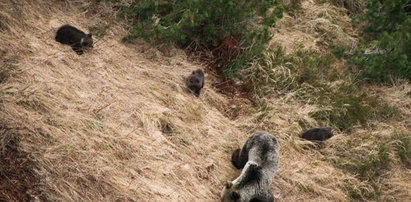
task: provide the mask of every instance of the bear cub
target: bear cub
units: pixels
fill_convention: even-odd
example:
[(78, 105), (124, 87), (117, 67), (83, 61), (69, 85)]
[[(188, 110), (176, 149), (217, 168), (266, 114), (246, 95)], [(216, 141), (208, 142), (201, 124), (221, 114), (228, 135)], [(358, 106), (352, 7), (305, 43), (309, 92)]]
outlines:
[(201, 90), (204, 86), (204, 74), (203, 70), (199, 69), (198, 69), (194, 71), (193, 71), (190, 76), (188, 76), (186, 80), (186, 84), (189, 90), (193, 92), (198, 97), (199, 97)]
[(276, 138), (267, 132), (258, 131), (252, 134), (245, 143), (242, 149), (238, 149), (233, 152), (231, 161), (235, 167), (242, 170), (241, 175), (234, 180), (227, 182), (222, 192), (221, 199), (222, 202), (274, 202), (274, 197), (271, 188), (273, 178), (279, 166), (279, 144)]
[(91, 33), (87, 34), (86, 34), (82, 31), (70, 25), (66, 24), (66, 25), (61, 26), (58, 30), (56, 34), (55, 40), (60, 43), (70, 45), (75, 52), (79, 55), (82, 55), (84, 51), (82, 50), (85, 48), (92, 48), (93, 46), (93, 42), (92, 35)]
[(333, 137), (333, 132), (332, 134), (331, 128), (313, 128), (309, 130), (308, 130), (301, 135), (301, 138), (312, 141), (324, 141), (332, 137)]

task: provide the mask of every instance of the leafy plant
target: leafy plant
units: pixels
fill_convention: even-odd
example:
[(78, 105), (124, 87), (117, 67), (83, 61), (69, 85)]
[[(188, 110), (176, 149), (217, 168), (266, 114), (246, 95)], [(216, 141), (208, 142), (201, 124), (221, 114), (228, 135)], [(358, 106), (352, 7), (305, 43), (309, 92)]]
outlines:
[(364, 32), (370, 36), (379, 37), (383, 32), (392, 33), (396, 32), (396, 31), (400, 30), (403, 25), (409, 18), (405, 12), (404, 7), (408, 2), (410, 0), (368, 0), (366, 7), (367, 10), (362, 18), (366, 23), (365, 29), (364, 27)]
[[(367, 9), (365, 14), (362, 18), (365, 23), (363, 43), (354, 55), (350, 60), (351, 64), (362, 68), (359, 78), (366, 80), (380, 82), (385, 82), (390, 81), (392, 77), (399, 78), (411, 79), (411, 17), (404, 12), (404, 6), (409, 0), (391, 0), (387, 1), (379, 0), (370, 0), (367, 5)], [(374, 50), (372, 54), (363, 54), (363, 48), (370, 48)]]
[(122, 40), (126, 42), (138, 38), (142, 38), (151, 41), (162, 41), (160, 42), (175, 44), (181, 47), (194, 49), (199, 48), (210, 51), (215, 66), (223, 68), (223, 71), (229, 74), (235, 74), (240, 69), (248, 65), (252, 60), (260, 57), (265, 48), (265, 44), (271, 39), (270, 27), (274, 26), (276, 19), (281, 18), (283, 9), (276, 0), (247, 0), (241, 1), (229, 0), (225, 1), (219, 0), (182, 0), (176, 1), (166, 0), (160, 1), (143, 0), (136, 1), (130, 6), (122, 9), (125, 16), (133, 25), (130, 35), (127, 36)]

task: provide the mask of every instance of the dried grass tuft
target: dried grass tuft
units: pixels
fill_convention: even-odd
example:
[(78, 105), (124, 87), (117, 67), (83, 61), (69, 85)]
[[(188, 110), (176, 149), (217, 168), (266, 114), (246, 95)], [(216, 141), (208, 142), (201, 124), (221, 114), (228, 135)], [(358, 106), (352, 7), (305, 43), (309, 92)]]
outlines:
[(271, 42), (271, 47), (274, 47), (278, 45), (285, 47), (287, 53), (291, 53), (296, 50), (303, 49), (325, 52), (329, 48), (334, 46), (343, 47), (349, 50), (357, 44), (357, 31), (352, 28), (351, 19), (347, 14), (345, 9), (334, 6), (326, 3), (322, 4), (319, 4), (312, 1), (303, 1), (301, 8), (297, 12), (299, 14), (293, 17), (286, 14), (277, 24), (274, 37)]

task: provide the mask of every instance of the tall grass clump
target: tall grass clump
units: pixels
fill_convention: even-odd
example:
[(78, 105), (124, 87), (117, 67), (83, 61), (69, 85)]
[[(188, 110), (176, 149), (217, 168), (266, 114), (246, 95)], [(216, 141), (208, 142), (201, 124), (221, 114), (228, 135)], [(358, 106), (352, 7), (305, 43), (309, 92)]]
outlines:
[(393, 117), (397, 114), (398, 110), (394, 107), (377, 99), (377, 97), (370, 95), (357, 84), (346, 82), (334, 88), (324, 88), (321, 93), (323, 93), (316, 102), (322, 107), (321, 110), (311, 113), (312, 116), (318, 121), (323, 123), (332, 125), (340, 130), (348, 130), (357, 125), (366, 126), (369, 119), (377, 119), (384, 120)]
[(363, 187), (355, 187), (347, 181), (345, 187), (349, 196), (351, 200), (359, 201), (370, 200), (381, 200), (382, 191), (379, 185), (379, 181), (381, 180), (381, 177), (384, 173), (389, 171), (389, 167), (391, 160), (389, 157), (390, 147), (386, 144), (379, 144), (374, 150), (367, 155), (354, 158), (351, 156), (347, 156), (341, 157), (340, 162), (336, 166), (349, 172), (355, 175), (356, 178), (362, 182)]
[(277, 0), (265, 0), (261, 1), (255, 0), (236, 1), (232, 0), (223, 1), (219, 0), (184, 0), (174, 1), (168, 0), (160, 1), (143, 0), (135, 1), (129, 6), (122, 8), (124, 16), (132, 25), (131, 33), (122, 40), (126, 42), (139, 38), (154, 42), (159, 42), (176, 45), (191, 50), (202, 50), (207, 52), (206, 56), (211, 57), (214, 66), (219, 68), (229, 75), (235, 75), (236, 72), (246, 66), (254, 59), (261, 57), (266, 45), (272, 37), (269, 28), (275, 25), (275, 21), (282, 16), (283, 9)]
[(302, 0), (284, 0), (283, 3), (285, 10), (290, 16), (298, 16), (299, 13), (301, 13), (302, 5)]
[(411, 136), (406, 134), (397, 134), (396, 137), (397, 141), (395, 142), (395, 146), (396, 152), (400, 159), (403, 164), (408, 167), (411, 168), (411, 142), (410, 140)]
[(287, 94), (291, 92), (300, 101), (309, 104), (314, 104), (319, 106), (319, 110), (309, 114), (322, 125), (327, 125), (332, 126), (340, 130), (349, 130), (354, 126), (358, 125), (365, 126), (370, 119), (385, 119), (393, 117), (397, 113), (397, 109), (383, 102), (376, 97), (368, 93), (360, 86), (351, 79), (349, 74), (345, 71), (338, 71), (335, 65), (337, 58), (331, 53), (325, 54), (310, 50), (299, 50), (292, 54), (285, 54), (283, 47), (277, 47), (265, 54), (265, 58), (258, 63), (251, 67), (242, 71), (246, 78), (248, 85), (253, 87), (254, 97), (257, 103), (261, 105), (261, 110), (266, 110), (264, 100), (271, 95)]
[(253, 86), (255, 92), (259, 92), (259, 96), (263, 96), (268, 94), (286, 92), (292, 90), (306, 88), (307, 86), (316, 87), (321, 87), (326, 83), (338, 79), (338, 73), (330, 66), (335, 62), (335, 58), (330, 54), (321, 55), (320, 53), (310, 50), (298, 50), (292, 54), (286, 54), (284, 50), (280, 45), (265, 53), (265, 57), (252, 67), (246, 69), (242, 71), (242, 74), (246, 75), (250, 86)]

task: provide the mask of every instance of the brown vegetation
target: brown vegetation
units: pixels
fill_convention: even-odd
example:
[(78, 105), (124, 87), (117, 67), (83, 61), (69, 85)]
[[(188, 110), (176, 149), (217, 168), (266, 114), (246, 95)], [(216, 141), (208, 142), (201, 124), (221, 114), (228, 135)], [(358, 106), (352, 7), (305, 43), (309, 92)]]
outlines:
[[(239, 175), (230, 162), (231, 152), (242, 145), (253, 130), (266, 130), (278, 137), (281, 147), (280, 167), (274, 180), (273, 191), (277, 201), (313, 201), (392, 200), (407, 201), (411, 199), (411, 175), (397, 153), (400, 139), (395, 138), (399, 134), (409, 138), (410, 131), (411, 101), (409, 84), (400, 82), (392, 87), (368, 86), (368, 92), (393, 105), (399, 109), (398, 117), (384, 121), (371, 120), (364, 126), (356, 126), (350, 131), (337, 131), (334, 137), (326, 141), (324, 148), (314, 149), (313, 144), (297, 137), (302, 130), (319, 124), (310, 114), (321, 109), (315, 102), (302, 102), (297, 89), (276, 94), (274, 88), (268, 96), (263, 98), (265, 107), (244, 101), (240, 104), (219, 93), (211, 84), (216, 83), (215, 75), (207, 74), (205, 87), (199, 99), (186, 92), (183, 76), (202, 66), (189, 61), (182, 51), (172, 49), (173, 56), (167, 57), (146, 43), (124, 44), (119, 41), (127, 33), (118, 22), (104, 28), (104, 35), (95, 40), (95, 48), (79, 57), (68, 47), (54, 42), (54, 33), (60, 25), (68, 23), (85, 30), (91, 27), (97, 27), (107, 19), (111, 20), (110, 9), (100, 5), (99, 10), (87, 10), (88, 1), (5, 0), (0, 3), (0, 67), (0, 150), (0, 200), (21, 201), (36, 199), (47, 201), (217, 201), (225, 181)], [(343, 9), (310, 1), (302, 1), (303, 13), (295, 17), (285, 17), (279, 24), (271, 46), (283, 45), (288, 53), (292, 53), (302, 44), (305, 48), (325, 52), (325, 48), (332, 44), (349, 47), (356, 42), (355, 33)], [(359, 170), (365, 167), (377, 173), (371, 182), (360, 177)], [(338, 61), (334, 67), (344, 69), (344, 62)], [(315, 89), (309, 85), (300, 90)], [(326, 85), (337, 85), (341, 80)], [(239, 91), (233, 90), (233, 95), (239, 95)], [(380, 147), (381, 140), (388, 145)], [(388, 156), (387, 164), (382, 161)], [(243, 99), (249, 100), (248, 93)], [(382, 157), (375, 161), (372, 157)]]

